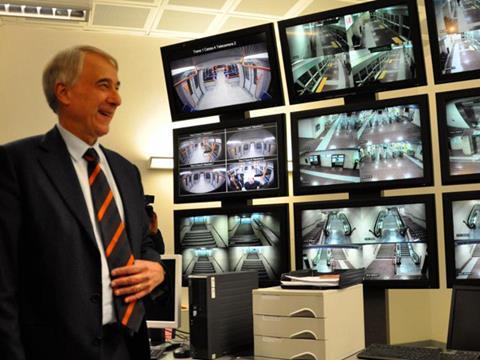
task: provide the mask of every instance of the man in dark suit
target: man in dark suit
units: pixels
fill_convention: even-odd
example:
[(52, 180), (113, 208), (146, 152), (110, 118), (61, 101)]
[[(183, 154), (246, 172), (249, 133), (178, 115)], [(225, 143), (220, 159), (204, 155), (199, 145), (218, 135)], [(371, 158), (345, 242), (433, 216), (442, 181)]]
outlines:
[[(43, 86), (49, 104), (58, 117), (58, 124), (45, 135), (26, 138), (0, 147), (0, 360), (58, 359), (71, 360), (122, 360), (149, 359), (149, 348), (143, 309), (143, 300), (158, 291), (165, 274), (148, 233), (149, 223), (144, 207), (144, 196), (138, 169), (118, 154), (99, 145), (98, 139), (107, 133), (116, 108), (121, 104), (116, 60), (100, 49), (85, 46), (68, 49), (56, 55), (46, 68), (43, 75)], [(99, 212), (95, 198), (93, 185), (101, 182), (110, 191)], [(118, 219), (119, 224), (108, 248), (104, 238), (109, 225), (102, 220), (108, 216), (108, 220)], [(115, 268), (111, 255), (119, 248), (128, 256), (129, 262)], [(95, 173), (90, 166), (93, 159), (83, 154), (90, 149), (95, 149)], [(136, 325), (129, 324), (136, 316)]]

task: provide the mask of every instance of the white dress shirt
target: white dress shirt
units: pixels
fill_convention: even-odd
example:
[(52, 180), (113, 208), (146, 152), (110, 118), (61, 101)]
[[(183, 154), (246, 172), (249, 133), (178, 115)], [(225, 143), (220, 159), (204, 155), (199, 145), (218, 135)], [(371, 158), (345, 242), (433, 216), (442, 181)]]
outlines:
[(101, 259), (102, 299), (102, 324), (105, 325), (116, 321), (111, 284), (110, 272), (106, 258), (99, 225), (96, 219), (95, 214), (88, 177), (87, 161), (82, 157), (88, 148), (94, 148), (99, 156), (99, 163), (106, 177), (113, 194), (122, 221), (124, 221), (124, 210), (121, 198), (112, 173), (105, 156), (99, 145), (98, 141), (92, 146), (86, 143), (58, 124), (56, 125), (65, 142), (79, 181), (83, 194), (93, 228), (95, 238), (99, 251)]

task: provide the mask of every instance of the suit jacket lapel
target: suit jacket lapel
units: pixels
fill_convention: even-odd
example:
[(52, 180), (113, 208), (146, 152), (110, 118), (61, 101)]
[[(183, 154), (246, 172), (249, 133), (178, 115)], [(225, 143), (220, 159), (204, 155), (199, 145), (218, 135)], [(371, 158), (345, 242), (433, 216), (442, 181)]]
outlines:
[(40, 146), (44, 150), (39, 153), (38, 160), (69, 209), (78, 220), (89, 236), (92, 241), (96, 244), (92, 227), (85, 201), (73, 164), (66, 146), (56, 126), (46, 134)]

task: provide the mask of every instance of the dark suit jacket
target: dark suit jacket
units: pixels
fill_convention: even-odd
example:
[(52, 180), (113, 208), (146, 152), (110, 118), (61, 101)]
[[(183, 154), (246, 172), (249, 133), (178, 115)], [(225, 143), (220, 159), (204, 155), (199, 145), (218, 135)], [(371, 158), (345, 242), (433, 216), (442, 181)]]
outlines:
[[(87, 360), (100, 359), (100, 340), (102, 328), (102, 293), (100, 256), (81, 189), (67, 148), (58, 130), (54, 128), (45, 135), (20, 140), (0, 147), (0, 360), (44, 359)], [(143, 192), (138, 169), (117, 153), (103, 149), (107, 158), (123, 201), (127, 233), (135, 258), (158, 261), (159, 256), (148, 236), (148, 220), (144, 208)], [(148, 342), (145, 325), (132, 341), (136, 354), (135, 359), (148, 359)]]

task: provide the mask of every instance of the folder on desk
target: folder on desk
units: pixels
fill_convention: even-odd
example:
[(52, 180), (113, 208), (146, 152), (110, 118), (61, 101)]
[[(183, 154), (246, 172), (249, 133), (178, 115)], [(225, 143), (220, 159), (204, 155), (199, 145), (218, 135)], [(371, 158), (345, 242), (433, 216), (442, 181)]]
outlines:
[(289, 288), (294, 289), (318, 289), (339, 288), (343, 288), (355, 285), (362, 282), (365, 274), (365, 268), (355, 269), (337, 270), (333, 272), (325, 273), (318, 272), (310, 269), (306, 270), (300, 270), (282, 274), (281, 279), (281, 287), (287, 289)]

